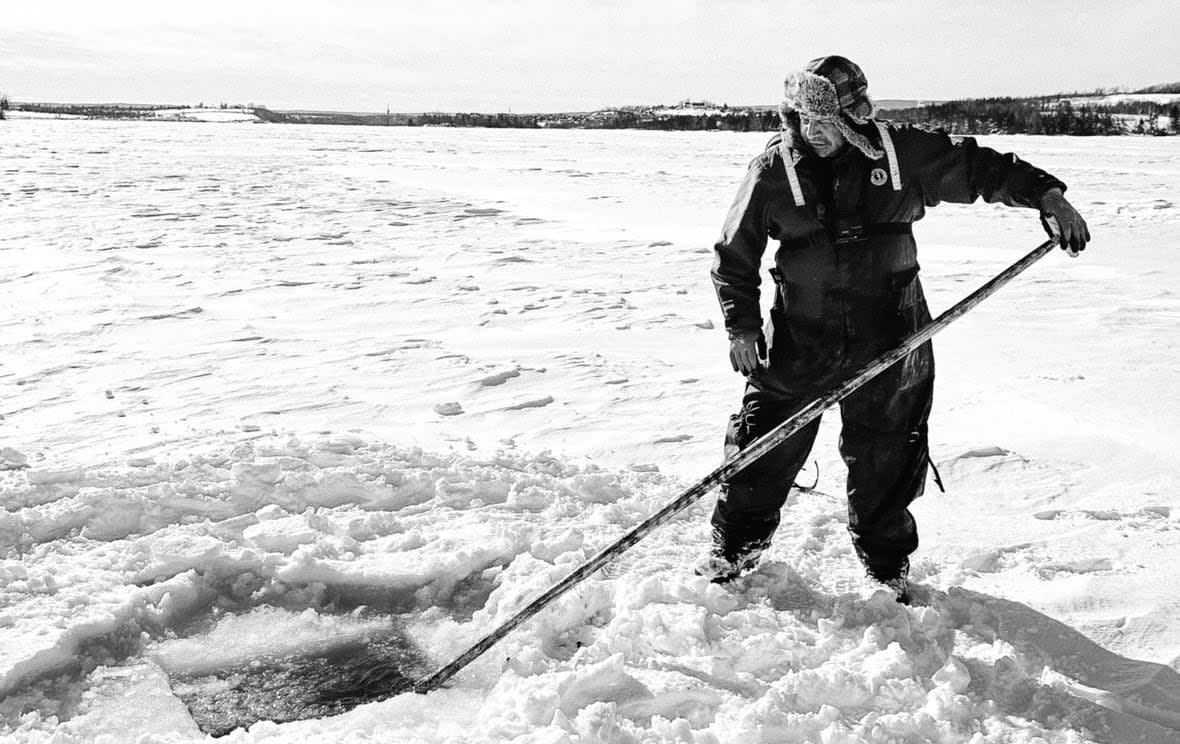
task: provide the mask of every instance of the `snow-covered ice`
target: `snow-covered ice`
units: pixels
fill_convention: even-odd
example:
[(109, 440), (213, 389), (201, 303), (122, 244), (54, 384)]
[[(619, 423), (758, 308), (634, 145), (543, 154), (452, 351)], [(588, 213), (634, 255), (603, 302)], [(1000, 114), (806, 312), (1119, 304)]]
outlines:
[[(0, 390), (0, 742), (186, 742), (205, 738), (183, 700), (194, 679), (288, 655), (323, 653), (396, 630), (418, 675), (446, 662), (718, 464), (723, 421), (741, 396), (708, 278), (712, 240), (761, 134), (300, 127), (22, 119), (0, 123)], [(793, 496), (764, 565), (728, 588), (711, 585), (687, 569), (706, 546), (708, 502), (694, 506), (521, 627), (436, 693), (399, 695), (327, 717), (238, 728), (226, 741), (341, 742), (1163, 742), (1180, 740), (1180, 512), (1178, 282), (1180, 139), (991, 137), (984, 139), (1066, 179), (1096, 238), (1078, 261), (1056, 252), (935, 340), (940, 365), (931, 444), (948, 493), (929, 492), (914, 506), (923, 541), (913, 560), (919, 602), (903, 608), (863, 578), (847, 539), (835, 415), (826, 417), (808, 472), (817, 488)], [(944, 309), (1040, 242), (1035, 214), (985, 205), (941, 207), (916, 228), (933, 309)]]

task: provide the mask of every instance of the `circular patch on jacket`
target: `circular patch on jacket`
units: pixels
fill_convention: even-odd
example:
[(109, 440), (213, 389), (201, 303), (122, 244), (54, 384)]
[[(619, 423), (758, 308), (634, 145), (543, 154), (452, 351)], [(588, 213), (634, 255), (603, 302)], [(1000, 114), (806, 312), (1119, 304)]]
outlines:
[(872, 169), (870, 176), (870, 181), (875, 186), (880, 186), (886, 183), (887, 175), (883, 169), (879, 168)]

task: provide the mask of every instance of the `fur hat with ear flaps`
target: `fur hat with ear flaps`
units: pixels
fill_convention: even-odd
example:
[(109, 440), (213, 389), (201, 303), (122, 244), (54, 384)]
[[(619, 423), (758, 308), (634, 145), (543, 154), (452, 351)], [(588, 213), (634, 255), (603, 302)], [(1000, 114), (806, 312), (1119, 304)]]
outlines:
[(876, 108), (867, 92), (867, 80), (858, 65), (843, 57), (832, 55), (812, 60), (803, 71), (788, 75), (785, 81), (785, 96), (780, 109), (784, 129), (788, 130), (796, 141), (805, 141), (800, 132), (800, 116), (834, 123), (849, 143), (871, 159), (878, 160), (885, 154), (854, 126), (866, 124)]

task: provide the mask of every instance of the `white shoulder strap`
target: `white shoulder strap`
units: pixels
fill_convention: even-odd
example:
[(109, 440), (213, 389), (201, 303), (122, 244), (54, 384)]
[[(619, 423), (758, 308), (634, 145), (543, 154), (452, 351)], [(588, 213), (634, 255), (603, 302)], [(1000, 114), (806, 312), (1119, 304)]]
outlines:
[(801, 207), (807, 206), (805, 200), (795, 167), (794, 160), (791, 149), (784, 143), (780, 145), (780, 154), (794, 200), (796, 206)]
[(880, 133), (883, 146), (885, 150), (890, 172), (893, 190), (900, 191), (902, 187), (899, 165), (893, 141), (886, 124), (880, 121), (873, 120)]

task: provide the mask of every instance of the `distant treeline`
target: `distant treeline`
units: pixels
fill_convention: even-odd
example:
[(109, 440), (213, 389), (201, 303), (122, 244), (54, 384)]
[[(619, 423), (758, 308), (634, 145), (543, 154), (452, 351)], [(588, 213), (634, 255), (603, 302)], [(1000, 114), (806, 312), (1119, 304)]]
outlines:
[[(1180, 134), (1180, 104), (1172, 102), (1164, 104), (1131, 98), (1110, 103), (1098, 103), (1116, 91), (1099, 91), (1038, 97), (965, 99), (910, 108), (881, 111), (880, 118), (945, 130), (957, 134), (1033, 134), (1060, 135)], [(252, 111), (261, 121), (275, 123), (385, 126), (432, 126), (541, 129), (546, 128), (632, 129), (691, 131), (776, 131), (780, 125), (776, 107), (714, 107), (697, 104), (698, 110), (661, 107), (630, 107), (587, 112), (554, 114), (470, 113), (353, 113), (306, 111), (274, 111), (263, 106), (222, 103), (214, 108)], [(163, 109), (187, 109), (189, 105), (91, 104), (41, 104), (21, 103), (12, 107), (25, 111), (96, 118), (129, 119), (155, 118)], [(1136, 91), (1140, 94), (1179, 94), (1180, 83), (1167, 83)], [(9, 105), (7, 98), (0, 97), (0, 119)], [(191, 108), (206, 108), (203, 102)]]
[(697, 115), (660, 113), (660, 109), (625, 109), (566, 114), (448, 113), (441, 112), (414, 114), (391, 113), (381, 114), (349, 114), (325, 112), (280, 112), (261, 108), (254, 111), (262, 120), (275, 123), (302, 123), (348, 125), (477, 127), (490, 128), (562, 128), (615, 129), (766, 131), (778, 128), (778, 114), (771, 110), (743, 109), (726, 110), (719, 114), (714, 113)]
[(762, 131), (777, 130), (781, 124), (776, 109), (725, 109), (718, 113), (685, 114), (681, 113), (666, 113), (656, 109), (613, 110), (582, 116), (547, 117), (544, 126), (550, 128), (574, 127), (585, 128), (663, 130), (674, 131)]
[(1135, 91), (1136, 93), (1155, 94), (1175, 94), (1180, 93), (1180, 82), (1173, 82), (1154, 85)]
[[(1180, 133), (1180, 105), (1134, 100), (1102, 105), (1074, 105), (1069, 99), (1051, 98), (995, 98), (954, 101), (908, 109), (884, 111), (882, 117), (897, 121), (944, 129), (951, 133), (972, 134), (1004, 133), (1010, 134), (1081, 135), (1119, 135), (1127, 132), (1149, 134)], [(1171, 117), (1167, 131), (1159, 126), (1160, 116)]]
[(15, 107), (22, 111), (58, 115), (76, 116), (105, 119), (131, 119), (154, 118), (157, 110), (181, 108), (175, 105), (115, 104), (68, 104), (46, 103), (20, 103)]
[[(1180, 105), (1136, 100), (1100, 105), (1075, 105), (1067, 98), (1057, 97), (968, 99), (913, 108), (881, 111), (881, 118), (946, 130), (958, 134), (1118, 135), (1128, 133), (1155, 134), (1180, 133)], [(442, 126), (446, 127), (632, 129), (684, 131), (775, 131), (781, 124), (776, 110), (770, 107), (725, 109), (699, 113), (671, 112), (667, 109), (638, 107), (579, 113), (549, 114), (424, 113), (420, 114), (345, 114), (321, 112), (276, 112), (256, 108), (255, 113), (265, 121), (280, 123), (356, 124), (394, 126)], [(1170, 117), (1167, 128), (1159, 126), (1160, 117)]]
[(191, 108), (206, 108), (246, 110), (255, 110), (254, 104), (228, 104), (224, 103), (207, 107), (202, 103), (196, 105), (188, 104), (86, 104), (22, 102), (8, 107), (16, 110), (62, 116), (73, 116), (98, 119), (150, 119), (157, 118), (157, 112), (171, 110), (181, 110)]
[(332, 112), (312, 112), (292, 111), (288, 112), (274, 111), (264, 107), (254, 107), (252, 112), (264, 122), (275, 123), (353, 125), (392, 126), (402, 126), (407, 125), (406, 116), (401, 114), (356, 114)]

